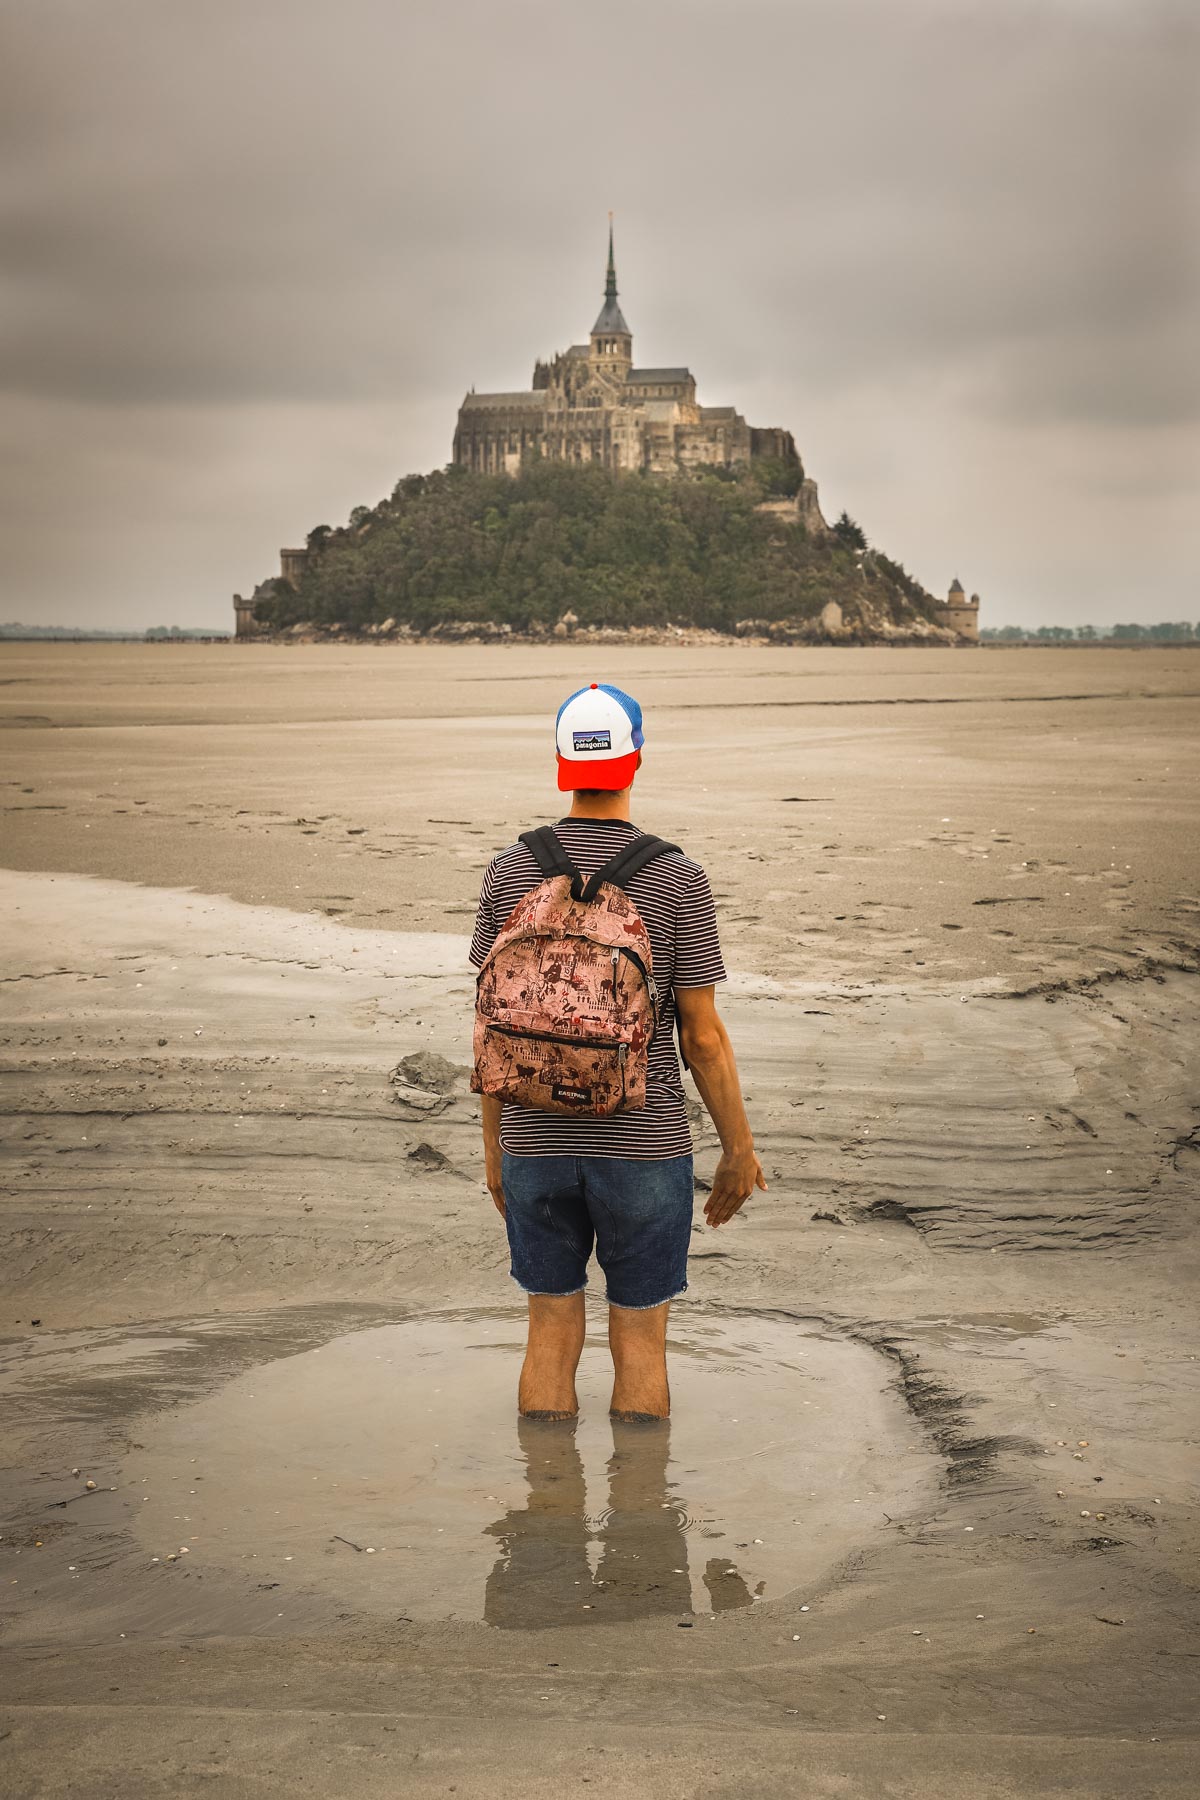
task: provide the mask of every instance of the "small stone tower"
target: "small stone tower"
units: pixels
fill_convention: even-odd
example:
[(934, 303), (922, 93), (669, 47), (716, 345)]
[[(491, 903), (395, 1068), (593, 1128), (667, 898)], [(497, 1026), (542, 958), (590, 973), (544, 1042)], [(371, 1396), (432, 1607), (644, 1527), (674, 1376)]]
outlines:
[(957, 575), (951, 583), (946, 600), (937, 606), (937, 622), (953, 630), (965, 641), (975, 643), (979, 642), (979, 613), (980, 601), (977, 593), (968, 598)]
[(284, 548), (280, 549), (280, 578), (294, 587), (298, 585), (307, 570), (310, 560), (310, 550), (306, 547)]
[(619, 306), (614, 254), (612, 214), (610, 212), (608, 257), (604, 303), (590, 334), (589, 362), (595, 367), (617, 375), (623, 383), (632, 367), (632, 335)]
[(234, 594), (235, 624), (235, 638), (247, 639), (264, 634), (254, 614), (257, 604), (276, 595), (281, 584), (296, 589), (310, 562), (313, 551), (305, 547), (285, 547), (280, 549), (280, 575), (260, 582), (248, 598)]

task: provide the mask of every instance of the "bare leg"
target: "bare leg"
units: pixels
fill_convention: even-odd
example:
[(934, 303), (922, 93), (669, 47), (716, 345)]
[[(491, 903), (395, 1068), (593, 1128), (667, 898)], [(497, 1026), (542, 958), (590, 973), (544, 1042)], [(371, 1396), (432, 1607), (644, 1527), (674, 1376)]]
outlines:
[(666, 1364), (666, 1333), (670, 1302), (644, 1311), (609, 1306), (609, 1338), (615, 1376), (610, 1412), (619, 1419), (651, 1419), (669, 1417), (670, 1403)]
[(570, 1418), (577, 1414), (578, 1402), (574, 1379), (586, 1334), (584, 1292), (563, 1296), (529, 1295), (529, 1324), (526, 1354), (519, 1385), (519, 1411), (522, 1416)]

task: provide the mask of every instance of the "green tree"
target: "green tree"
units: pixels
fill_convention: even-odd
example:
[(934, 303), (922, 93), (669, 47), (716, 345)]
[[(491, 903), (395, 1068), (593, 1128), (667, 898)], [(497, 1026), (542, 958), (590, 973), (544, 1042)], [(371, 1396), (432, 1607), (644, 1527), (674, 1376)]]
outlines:
[(773, 457), (761, 457), (753, 460), (748, 466), (751, 478), (758, 486), (764, 495), (775, 497), (791, 497), (798, 493), (804, 477), (803, 468), (798, 460)]
[(852, 548), (865, 551), (868, 547), (868, 541), (860, 526), (844, 509), (836, 521), (832, 529), (842, 540)]

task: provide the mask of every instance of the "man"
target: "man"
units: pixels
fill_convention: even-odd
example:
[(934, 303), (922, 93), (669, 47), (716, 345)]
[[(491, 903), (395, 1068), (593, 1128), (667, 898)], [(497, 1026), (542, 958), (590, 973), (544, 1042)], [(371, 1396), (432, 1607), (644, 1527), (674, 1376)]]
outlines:
[[(601, 1117), (563, 1115), (482, 1098), (486, 1186), (506, 1223), (514, 1279), (529, 1297), (529, 1333), (518, 1395), (521, 1415), (570, 1419), (578, 1412), (575, 1375), (584, 1340), (586, 1268), (594, 1244), (608, 1286), (609, 1334), (615, 1377), (610, 1410), (620, 1419), (663, 1419), (670, 1413), (665, 1336), (670, 1302), (685, 1290), (693, 1204), (692, 1144), (672, 1034), (677, 1015), (683, 1054), (721, 1140), (722, 1152), (704, 1211), (711, 1228), (727, 1223), (765, 1181), (746, 1116), (733, 1051), (715, 1004), (715, 983), (725, 979), (710, 885), (702, 867), (677, 851), (658, 857), (629, 879), (627, 890), (648, 930), (659, 997), (657, 1027), (650, 1045), (645, 1107)], [(573, 795), (571, 812), (553, 828), (565, 852), (585, 878), (641, 834), (628, 815), (644, 737), (639, 703), (613, 686), (594, 683), (568, 698), (557, 715), (558, 788)], [(520, 842), (493, 858), (483, 882), (470, 960), (479, 969), (515, 904), (546, 878), (532, 852)]]

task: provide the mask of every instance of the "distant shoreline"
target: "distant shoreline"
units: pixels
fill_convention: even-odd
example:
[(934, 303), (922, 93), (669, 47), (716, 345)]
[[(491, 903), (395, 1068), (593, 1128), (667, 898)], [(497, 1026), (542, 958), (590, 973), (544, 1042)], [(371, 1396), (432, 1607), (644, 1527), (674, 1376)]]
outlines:
[(221, 640), (240, 645), (305, 646), (338, 644), (400, 648), (421, 646), (543, 648), (573, 643), (666, 647), (718, 647), (834, 649), (858, 648), (999, 650), (1010, 649), (1051, 650), (1143, 650), (1166, 649), (1200, 650), (1200, 639), (1147, 639), (1041, 640), (1035, 639), (946, 641), (912, 636), (831, 639), (773, 638), (697, 631), (639, 635), (613, 631), (581, 632), (567, 639), (513, 635), (491, 638), (476, 636), (452, 637), (429, 634), (392, 638), (345, 634), (295, 637), (285, 633)]
[(149, 644), (167, 644), (171, 645), (224, 643), (234, 641), (234, 634), (228, 631), (198, 632), (182, 633), (174, 637), (157, 635), (149, 636), (143, 632), (99, 631), (93, 632), (62, 629), (44, 630), (31, 629), (27, 630), (0, 630), (0, 643), (76, 644), (80, 643)]
[(193, 645), (282, 646), (299, 648), (317, 645), (408, 648), (423, 646), (541, 648), (569, 643), (693, 647), (802, 648), (877, 648), (912, 649), (933, 648), (1112, 651), (1125, 650), (1200, 650), (1200, 639), (1131, 638), (962, 640), (952, 643), (915, 636), (831, 639), (728, 634), (702, 630), (628, 632), (605, 629), (579, 632), (567, 638), (506, 633), (493, 636), (431, 633), (389, 637), (355, 632), (293, 634), (287, 631), (239, 637), (228, 631), (172, 637), (148, 637), (135, 633), (0, 633), (0, 643), (34, 643), (48, 646), (86, 643), (182, 647)]

